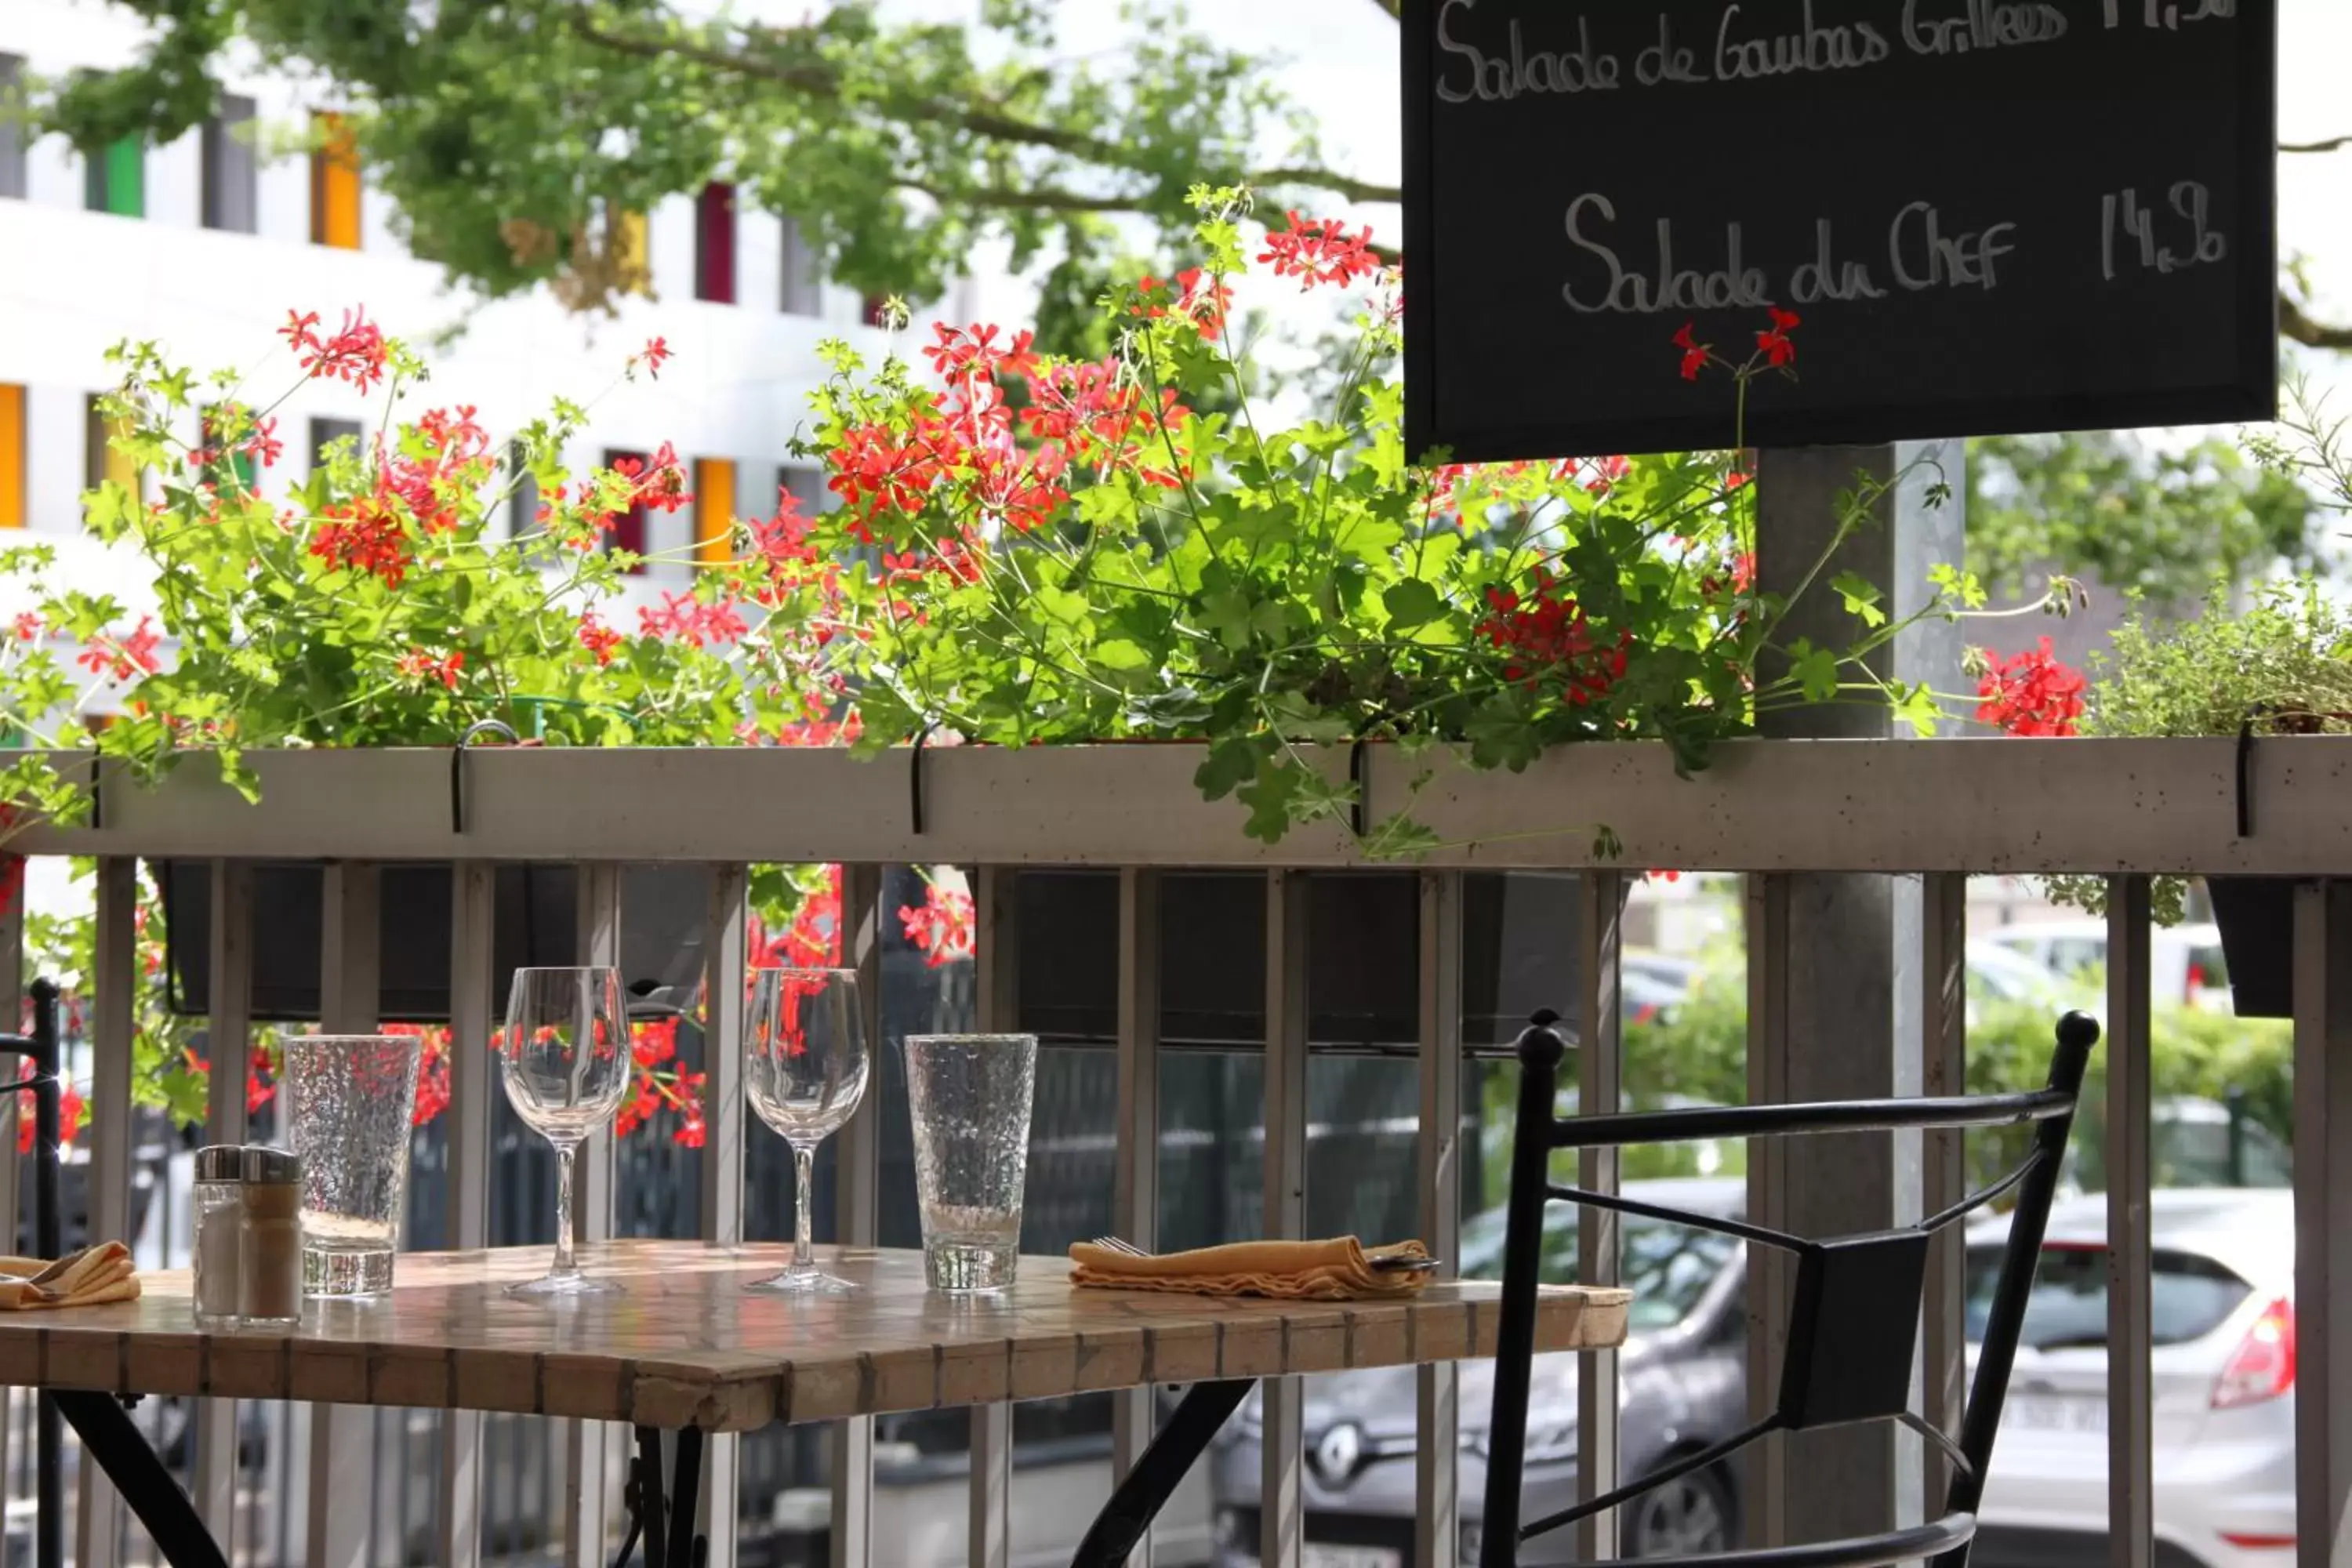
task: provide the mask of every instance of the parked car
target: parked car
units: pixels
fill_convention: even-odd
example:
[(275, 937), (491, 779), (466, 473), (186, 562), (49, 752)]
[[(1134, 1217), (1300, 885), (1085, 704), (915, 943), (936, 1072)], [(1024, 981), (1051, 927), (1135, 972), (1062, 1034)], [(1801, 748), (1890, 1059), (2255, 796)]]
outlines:
[[(2294, 1225), (2288, 1191), (2159, 1190), (2153, 1194), (2153, 1504), (2157, 1568), (2274, 1568), (2292, 1560), (2295, 1533)], [(2107, 1561), (2107, 1269), (2105, 1196), (2064, 1200), (2053, 1211), (1985, 1491), (1973, 1563), (1990, 1568)], [(1969, 1232), (1968, 1313), (1971, 1336), (1980, 1330), (1996, 1279), (2005, 1222), (1993, 1219)]]
[[(1672, 1458), (1724, 1438), (1746, 1425), (1742, 1244), (1713, 1233), (1629, 1217), (1624, 1224), (1624, 1278), (1634, 1292), (1628, 1341), (1620, 1362), (1623, 1473), (1644, 1474)], [(1307, 1381), (1304, 1423), (1305, 1568), (1401, 1568), (1411, 1560), (1415, 1521), (1415, 1372), (1402, 1368), (1332, 1374)], [(1707, 1469), (1661, 1488), (1621, 1512), (1626, 1555), (1719, 1552), (1738, 1542), (1738, 1498), (1731, 1473)], [(1575, 1500), (1579, 1355), (1564, 1353), (1536, 1358), (1527, 1458), (1526, 1516), (1535, 1518)], [(1219, 1568), (1255, 1568), (1259, 1534), (1260, 1406), (1254, 1394), (1213, 1455), (1211, 1485)], [(1465, 1562), (1475, 1559), (1493, 1363), (1475, 1361), (1459, 1367), (1460, 1452), (1456, 1460)], [(1629, 1196), (1733, 1218), (1744, 1208), (1745, 1183), (1728, 1179), (1679, 1178), (1627, 1184)], [(1470, 1279), (1499, 1279), (1506, 1215), (1497, 1207), (1464, 1226), (1460, 1270)], [(1573, 1279), (1579, 1210), (1555, 1203), (1547, 1209), (1542, 1276), (1551, 1280)], [(1519, 1560), (1530, 1565), (1574, 1561), (1572, 1528), (1529, 1542)]]
[[(2204, 923), (2153, 928), (2150, 939), (2151, 997), (2157, 1005), (2179, 1005), (2222, 1012), (2231, 1011), (2228, 971), (2217, 926)], [(2055, 975), (2071, 978), (2106, 966), (2107, 928), (2104, 919), (2023, 922), (2002, 928), (1978, 940), (2021, 954)]]

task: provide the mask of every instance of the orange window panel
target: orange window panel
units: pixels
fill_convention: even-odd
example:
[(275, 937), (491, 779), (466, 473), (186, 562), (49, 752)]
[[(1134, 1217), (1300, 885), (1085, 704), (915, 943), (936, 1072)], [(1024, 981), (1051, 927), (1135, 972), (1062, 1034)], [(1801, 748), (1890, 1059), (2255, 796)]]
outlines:
[(648, 219), (645, 213), (622, 211), (613, 215), (608, 244), (614, 287), (623, 292), (651, 296), (652, 276)]
[(26, 526), (26, 457), (25, 387), (14, 384), (0, 384), (0, 529), (20, 529)]
[(695, 468), (696, 563), (702, 565), (723, 565), (731, 559), (731, 530), (735, 510), (737, 465), (733, 460), (722, 458), (698, 458)]
[(311, 238), (314, 244), (354, 251), (361, 247), (362, 181), (354, 137), (343, 115), (322, 112), (314, 117), (320, 142), (311, 154)]

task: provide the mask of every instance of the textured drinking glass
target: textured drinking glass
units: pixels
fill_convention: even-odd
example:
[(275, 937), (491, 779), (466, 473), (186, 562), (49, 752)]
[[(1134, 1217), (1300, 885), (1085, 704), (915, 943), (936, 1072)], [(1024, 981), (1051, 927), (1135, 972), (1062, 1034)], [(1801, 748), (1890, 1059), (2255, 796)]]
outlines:
[(1036, 1053), (1034, 1035), (916, 1035), (904, 1039), (926, 1274), (932, 1289), (951, 1292), (999, 1289), (1013, 1282), (1021, 1231)]
[(287, 1145), (301, 1159), (299, 1211), (303, 1291), (310, 1297), (370, 1296), (391, 1289), (408, 1165), (422, 1043), (416, 1036), (290, 1036), (283, 1041), (280, 1081)]
[(845, 969), (773, 968), (756, 971), (753, 994), (746, 1017), (744, 1079), (748, 1101), (763, 1122), (786, 1140), (793, 1151), (796, 1185), (794, 1254), (789, 1269), (747, 1287), (751, 1289), (794, 1293), (849, 1291), (856, 1286), (816, 1268), (811, 1250), (813, 1165), (816, 1147), (846, 1121), (863, 1098), (868, 1076), (868, 1060), (856, 971)]
[(503, 1026), (497, 1040), (507, 1097), (521, 1120), (551, 1142), (557, 1154), (557, 1228), (553, 1259), (548, 1275), (508, 1288), (516, 1295), (573, 1295), (618, 1291), (617, 1282), (583, 1275), (575, 1260), (572, 1208), (573, 1155), (580, 1142), (611, 1121), (630, 1080), (633, 1057), (618, 972), (609, 967), (519, 968), (515, 973)]

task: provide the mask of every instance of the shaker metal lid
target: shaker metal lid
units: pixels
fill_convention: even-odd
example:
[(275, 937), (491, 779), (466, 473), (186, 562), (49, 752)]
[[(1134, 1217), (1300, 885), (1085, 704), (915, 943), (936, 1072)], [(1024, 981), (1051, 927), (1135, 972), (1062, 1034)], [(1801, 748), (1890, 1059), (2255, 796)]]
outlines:
[(249, 1184), (282, 1184), (295, 1182), (300, 1177), (301, 1157), (290, 1151), (268, 1146), (251, 1145), (242, 1149), (241, 1180)]
[(194, 1181), (213, 1183), (236, 1183), (243, 1180), (243, 1158), (246, 1152), (241, 1145), (214, 1145), (201, 1148), (194, 1152), (193, 1165)]

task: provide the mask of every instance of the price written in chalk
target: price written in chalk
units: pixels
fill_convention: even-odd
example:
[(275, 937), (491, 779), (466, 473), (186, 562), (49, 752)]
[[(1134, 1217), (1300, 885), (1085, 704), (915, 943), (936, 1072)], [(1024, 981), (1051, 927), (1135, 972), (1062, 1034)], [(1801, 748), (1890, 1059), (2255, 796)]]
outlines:
[[(2189, 267), (2219, 263), (2230, 254), (2225, 233), (2210, 226), (2210, 195), (2204, 184), (2184, 180), (2172, 185), (2167, 196), (2168, 212), (2145, 204), (2135, 188), (2102, 195), (2102, 268), (2105, 280), (2115, 281), (2122, 269), (2134, 266), (2166, 276)], [(2161, 242), (2164, 237), (2178, 241), (2179, 249)]]
[[(2237, 16), (2238, 0), (2140, 0), (2139, 21), (2143, 28), (2176, 30), (2181, 26), (2209, 20), (2232, 20)], [(2112, 30), (2126, 26), (2128, 13), (2127, 0), (2104, 0), (2105, 26)]]

